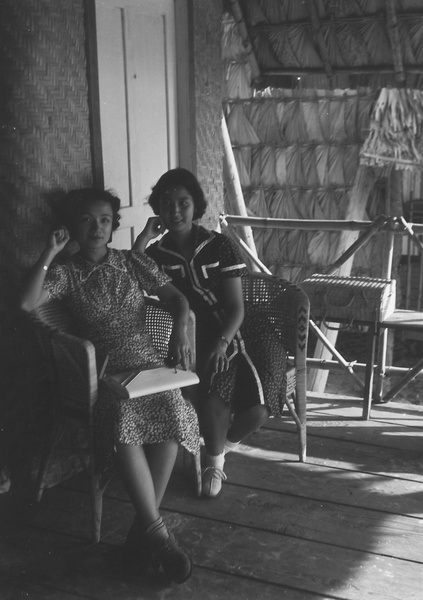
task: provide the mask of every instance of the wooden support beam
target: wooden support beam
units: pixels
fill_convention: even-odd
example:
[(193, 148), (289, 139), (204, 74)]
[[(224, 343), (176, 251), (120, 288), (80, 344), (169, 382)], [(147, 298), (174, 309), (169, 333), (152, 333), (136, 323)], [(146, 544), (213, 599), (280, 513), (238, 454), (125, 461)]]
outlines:
[(252, 80), (254, 85), (259, 85), (261, 81), (262, 77), (259, 65), (252, 45), (250, 39), (247, 27), (238, 0), (229, 0), (229, 4), (231, 8), (231, 11), (239, 31), (246, 53), (247, 59), (250, 65), (252, 74)]
[[(227, 126), (225, 117), (222, 113), (221, 126), (224, 152), (223, 161), (223, 174), (231, 206), (233, 211), (241, 216), (248, 217), (235, 159)], [(249, 224), (245, 224), (240, 227), (244, 241), (255, 257), (257, 257), (257, 253), (252, 230)]]
[[(342, 74), (352, 75), (395, 74), (395, 70), (394, 65), (372, 66), (361, 65), (363, 66), (339, 66), (333, 67), (333, 75)], [(276, 69), (263, 69), (261, 72), (263, 77), (278, 76), (290, 76), (313, 75), (326, 75), (326, 70), (322, 67), (315, 68), (299, 67), (280, 67)], [(405, 74), (414, 74), (419, 75), (423, 74), (423, 65), (406, 65), (403, 66)]]
[[(328, 18), (320, 19), (321, 27), (329, 27), (335, 20), (337, 25), (348, 25), (353, 23), (358, 26), (376, 22), (385, 22), (386, 18), (381, 11), (373, 14), (360, 15), (354, 16), (350, 15), (345, 17), (336, 16), (336, 20), (331, 16)], [(308, 28), (310, 24), (309, 19), (302, 19), (300, 20), (290, 20), (289, 22), (277, 23), (260, 23), (256, 25), (249, 25), (250, 32), (259, 32), (274, 33), (283, 30), (288, 31), (289, 29)], [(416, 23), (423, 21), (423, 12), (407, 12), (397, 11), (396, 16), (398, 21), (405, 20), (409, 22)]]
[(404, 70), (402, 52), (401, 39), (398, 22), (396, 11), (395, 0), (385, 0), (385, 7), (387, 19), (387, 32), (391, 47), (395, 73), (397, 82), (399, 87), (403, 87), (405, 84), (406, 76)]
[(325, 42), (319, 17), (314, 0), (305, 0), (306, 7), (310, 15), (312, 26), (317, 45), (318, 46), (327, 77), (332, 81), (333, 75), (333, 71), (329, 55), (328, 49)]

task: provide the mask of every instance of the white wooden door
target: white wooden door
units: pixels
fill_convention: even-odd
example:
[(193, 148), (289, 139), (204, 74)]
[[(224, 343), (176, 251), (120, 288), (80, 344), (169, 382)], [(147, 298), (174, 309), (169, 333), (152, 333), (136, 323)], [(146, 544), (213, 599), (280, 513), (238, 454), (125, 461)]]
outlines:
[(122, 201), (121, 225), (114, 235), (111, 247), (129, 249), (152, 212), (146, 201), (152, 187), (162, 173), (168, 169), (177, 166), (178, 156), (175, 27), (175, 15), (174, 0), (96, 0), (96, 18), (101, 136), (105, 186), (116, 191)]

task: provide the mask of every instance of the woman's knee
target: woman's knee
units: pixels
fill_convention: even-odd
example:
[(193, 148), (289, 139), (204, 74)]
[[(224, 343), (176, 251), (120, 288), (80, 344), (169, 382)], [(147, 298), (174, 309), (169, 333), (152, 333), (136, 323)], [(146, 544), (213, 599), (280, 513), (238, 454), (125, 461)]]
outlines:
[(255, 405), (246, 410), (244, 414), (249, 418), (255, 422), (258, 427), (266, 422), (270, 416), (270, 409), (265, 405)]

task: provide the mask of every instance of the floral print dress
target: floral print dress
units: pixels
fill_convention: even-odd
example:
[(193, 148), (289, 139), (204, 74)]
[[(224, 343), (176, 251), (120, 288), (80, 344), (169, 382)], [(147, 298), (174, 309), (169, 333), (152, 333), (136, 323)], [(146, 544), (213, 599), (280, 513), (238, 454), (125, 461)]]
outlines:
[[(47, 274), (44, 285), (50, 298), (62, 300), (71, 312), (81, 336), (91, 341), (96, 349), (96, 354), (100, 367), (107, 354), (109, 358), (107, 374), (123, 372), (138, 367), (153, 367), (164, 363), (153, 346), (151, 337), (146, 330), (145, 313), (145, 294), (154, 295), (160, 287), (168, 282), (169, 278), (160, 271), (154, 262), (144, 255), (133, 251), (123, 251), (108, 249), (106, 260), (100, 264), (93, 263), (77, 254), (61, 264), (52, 264)], [(123, 400), (101, 380), (99, 386), (99, 396), (94, 411), (96, 442), (96, 449), (100, 463), (106, 468), (112, 464), (115, 444), (149, 444), (175, 439), (193, 454), (199, 450), (199, 434), (197, 416), (190, 402), (184, 399), (179, 389), (133, 399)]]

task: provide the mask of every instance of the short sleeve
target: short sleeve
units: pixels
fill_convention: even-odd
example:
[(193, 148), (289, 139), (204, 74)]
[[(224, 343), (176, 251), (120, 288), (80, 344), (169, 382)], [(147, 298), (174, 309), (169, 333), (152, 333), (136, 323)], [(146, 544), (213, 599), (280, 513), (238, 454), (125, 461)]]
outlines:
[(158, 265), (150, 258), (143, 253), (141, 253), (134, 251), (129, 251), (127, 256), (130, 267), (141, 288), (145, 290), (150, 295), (155, 295), (159, 288), (171, 281), (169, 277), (159, 269)]
[(53, 263), (50, 267), (47, 273), (44, 281), (43, 288), (47, 291), (49, 299), (61, 299), (70, 293), (71, 285), (70, 271), (65, 264)]
[(220, 266), (220, 273), (222, 278), (226, 278), (243, 277), (247, 275), (248, 271), (245, 263), (242, 259), (238, 251), (229, 238), (222, 234), (218, 234), (217, 238), (219, 246)]

